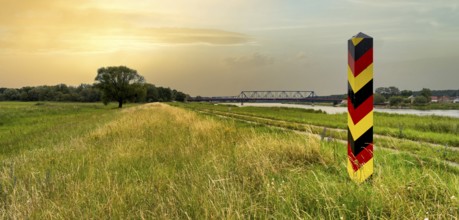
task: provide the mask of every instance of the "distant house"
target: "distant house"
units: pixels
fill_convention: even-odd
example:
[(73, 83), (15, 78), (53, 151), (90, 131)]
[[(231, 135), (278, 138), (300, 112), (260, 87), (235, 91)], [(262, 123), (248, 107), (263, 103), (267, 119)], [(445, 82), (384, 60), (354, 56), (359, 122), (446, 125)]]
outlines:
[(341, 104), (346, 105), (348, 104), (348, 100), (347, 99), (343, 99), (341, 102)]
[(409, 99), (411, 104), (413, 104), (415, 99), (415, 96), (413, 95), (410, 96), (406, 99)]
[(458, 97), (454, 99), (453, 102), (454, 103), (459, 103), (459, 97)]
[(438, 97), (438, 102), (444, 103), (448, 103), (452, 102), (451, 98), (448, 96), (440, 96), (442, 97)]
[(431, 96), (431, 103), (438, 103), (438, 97), (436, 96)]

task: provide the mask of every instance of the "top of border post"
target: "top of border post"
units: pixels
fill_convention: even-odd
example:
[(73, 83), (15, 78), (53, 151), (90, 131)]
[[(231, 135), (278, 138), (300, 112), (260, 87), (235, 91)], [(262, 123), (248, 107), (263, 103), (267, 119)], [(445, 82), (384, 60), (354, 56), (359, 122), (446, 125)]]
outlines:
[(368, 38), (372, 39), (373, 38), (361, 32), (358, 33), (358, 34), (352, 37), (353, 38)]
[(373, 40), (373, 38), (361, 32), (358, 33), (358, 34), (354, 36), (350, 39), (349, 38), (349, 42), (352, 42), (352, 45), (355, 47), (361, 42), (365, 39), (367, 42), (368, 40), (372, 42)]

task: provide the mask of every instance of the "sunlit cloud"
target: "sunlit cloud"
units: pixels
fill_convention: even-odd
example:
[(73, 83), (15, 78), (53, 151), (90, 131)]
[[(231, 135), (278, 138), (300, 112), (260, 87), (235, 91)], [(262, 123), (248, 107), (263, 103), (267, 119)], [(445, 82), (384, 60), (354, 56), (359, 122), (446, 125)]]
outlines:
[(169, 44), (194, 44), (198, 43), (214, 45), (231, 45), (244, 44), (248, 43), (253, 42), (253, 39), (248, 36), (244, 34), (219, 30), (211, 29), (203, 29), (181, 28), (152, 28), (144, 31), (152, 37), (152, 42), (159, 42)]
[[(155, 23), (159, 16), (157, 13), (152, 13), (133, 11), (125, 11), (118, 9), (110, 9), (98, 8), (90, 5), (84, 6), (90, 1), (83, 1), (77, 6), (70, 3), (66, 4), (57, 1), (45, 0), (40, 3), (33, 2), (28, 5), (22, 2), (14, 3), (9, 2), (0, 9), (0, 46), (4, 52), (36, 52), (40, 53), (55, 52), (108, 52), (123, 49), (149, 49), (159, 46), (183, 44), (230, 45), (239, 45), (254, 42), (252, 38), (245, 34), (218, 29), (185, 27), (152, 27), (149, 23)], [(68, 2), (78, 3), (72, 0)]]
[[(242, 89), (260, 88), (269, 89), (287, 89), (293, 87), (300, 89), (318, 89), (319, 94), (337, 94), (346, 92), (346, 42), (352, 36), (361, 31), (373, 37), (375, 44), (375, 86), (403, 85), (408, 89), (420, 89), (415, 80), (400, 80), (402, 76), (415, 74), (427, 82), (424, 87), (447, 88), (456, 87), (457, 66), (450, 57), (457, 57), (459, 32), (458, 0), (441, 0), (437, 1), (421, 0), (350, 0), (308, 1), (288, 0), (282, 1), (250, 0), (219, 1), (211, 0), (179, 1), (140, 0), (136, 1), (118, 0), (56, 0), (16, 1), (2, 1), (0, 12), (0, 87), (66, 83), (75, 85), (93, 82), (95, 72), (100, 66), (125, 65), (138, 70), (151, 82), (199, 95), (233, 94)], [(432, 74), (432, 68), (415, 68), (426, 64), (425, 60), (436, 60), (428, 64), (437, 69)], [(345, 83), (329, 84), (330, 79)], [(398, 61), (396, 72), (392, 67)]]
[(225, 46), (247, 44), (255, 41), (247, 35), (240, 33), (209, 29), (177, 28), (133, 28), (129, 29), (119, 30), (115, 29), (102, 31), (94, 30), (86, 32), (75, 32), (71, 30), (61, 31), (53, 29), (43, 32), (30, 33), (19, 31), (13, 31), (1, 34), (0, 41), (0, 46), (5, 52), (9, 50), (36, 52), (57, 52), (61, 51), (72, 52), (86, 52), (111, 51), (121, 49), (140, 49), (147, 50), (159, 46), (195, 44), (215, 45), (213, 46), (223, 45)]

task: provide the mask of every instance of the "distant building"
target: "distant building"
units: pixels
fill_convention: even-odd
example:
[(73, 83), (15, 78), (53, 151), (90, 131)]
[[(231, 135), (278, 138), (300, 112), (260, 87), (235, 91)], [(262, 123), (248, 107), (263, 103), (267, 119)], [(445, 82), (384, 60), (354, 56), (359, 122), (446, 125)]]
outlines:
[(442, 97), (438, 97), (438, 102), (444, 103), (448, 103), (452, 102), (452, 98), (451, 98), (448, 96), (440, 96)]
[(459, 103), (459, 97), (458, 97), (454, 99), (453, 102), (454, 103)]
[(411, 104), (413, 104), (415, 99), (415, 96), (413, 95), (410, 96), (406, 99), (409, 99)]
[(436, 96), (431, 96), (431, 103), (438, 103), (438, 97)]

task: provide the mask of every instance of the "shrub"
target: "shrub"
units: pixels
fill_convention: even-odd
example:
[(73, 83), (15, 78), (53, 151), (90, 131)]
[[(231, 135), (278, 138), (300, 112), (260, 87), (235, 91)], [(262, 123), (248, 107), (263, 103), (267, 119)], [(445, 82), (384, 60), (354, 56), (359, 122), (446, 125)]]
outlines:
[(415, 96), (414, 103), (416, 105), (424, 105), (428, 103), (428, 101), (426, 97), (422, 96), (417, 96), (416, 98)]
[(394, 96), (390, 98), (389, 101), (390, 105), (393, 106), (397, 106), (401, 104), (403, 100), (403, 97), (398, 96)]

